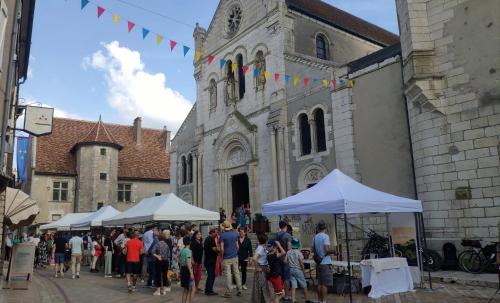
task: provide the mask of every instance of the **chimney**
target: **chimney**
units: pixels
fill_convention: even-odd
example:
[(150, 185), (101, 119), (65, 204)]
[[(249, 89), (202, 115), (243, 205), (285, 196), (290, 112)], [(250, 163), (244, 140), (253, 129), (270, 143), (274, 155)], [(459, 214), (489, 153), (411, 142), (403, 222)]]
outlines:
[(141, 129), (142, 121), (141, 117), (138, 117), (134, 119), (134, 126), (133, 124), (134, 129), (134, 133), (136, 144), (139, 145), (141, 144), (141, 139), (142, 131)]
[(165, 125), (163, 128), (163, 132), (165, 147), (166, 152), (169, 153), (170, 151), (170, 142), (171, 132), (167, 130), (167, 128)]

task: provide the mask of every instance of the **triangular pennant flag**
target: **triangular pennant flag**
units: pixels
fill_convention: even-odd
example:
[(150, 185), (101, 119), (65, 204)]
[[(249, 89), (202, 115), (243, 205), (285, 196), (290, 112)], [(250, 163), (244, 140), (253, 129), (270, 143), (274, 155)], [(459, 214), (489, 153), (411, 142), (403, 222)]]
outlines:
[(270, 72), (269, 71), (265, 71), (264, 74), (264, 78), (265, 76), (266, 82), (268, 80), (270, 76)]
[(120, 19), (120, 16), (118, 15), (113, 15), (113, 21), (116, 25), (119, 21)]
[(183, 47), (183, 51), (185, 57), (186, 56), (190, 49), (189, 47), (184, 45)]
[(130, 21), (128, 21), (128, 32), (131, 32), (135, 26), (135, 23), (134, 23)]
[(275, 81), (279, 81), (280, 75), (279, 73), (275, 73), (274, 75)]
[(145, 39), (148, 35), (150, 31), (148, 29), (144, 28), (142, 30), (143, 35), (143, 39)]
[(200, 51), (196, 51), (195, 54), (195, 61), (199, 61), (200, 60), (202, 56), (202, 52)]
[(254, 68), (254, 73), (253, 74), (254, 78), (258, 77), (259, 73), (259, 69), (258, 68)]
[(289, 75), (285, 75), (285, 82), (287, 85), (290, 79), (290, 76)]
[(170, 47), (172, 52), (173, 50), (177, 44), (177, 42), (173, 40), (170, 40)]
[(296, 76), (293, 78), (293, 84), (295, 87), (298, 83), (300, 79), (300, 77)]
[(158, 34), (156, 36), (156, 43), (159, 44), (162, 42), (163, 38), (164, 37)]
[(341, 79), (339, 80), (340, 84), (339, 82), (340, 86), (346, 85), (345, 84), (345, 80), (343, 79)]
[(214, 56), (210, 55), (207, 56), (208, 64), (211, 64), (214, 59)]
[(353, 87), (354, 85), (354, 80), (348, 80), (348, 85), (349, 87)]
[(320, 80), (318, 78), (314, 78), (313, 80), (313, 84), (317, 82), (318, 81)]
[(85, 7), (89, 2), (89, 0), (81, 0), (81, 9), (83, 10)]
[(97, 6), (97, 12), (98, 18), (102, 16), (101, 15), (105, 12), (105, 9), (103, 7)]
[(242, 67), (243, 74), (245, 75), (249, 68), (246, 64), (245, 66)]
[(231, 68), (232, 72), (234, 73), (237, 69), (238, 65), (237, 67), (237, 63), (232, 63)]
[(328, 87), (329, 81), (324, 79), (325, 80), (322, 80), (323, 85), (325, 88)]
[(226, 60), (224, 59), (220, 59), (220, 69), (223, 69), (226, 63)]
[(310, 79), (308, 78), (304, 78), (303, 80), (304, 82), (304, 86), (308, 86), (309, 82)]
[(333, 88), (336, 89), (337, 82), (336, 79), (333, 79), (332, 82)]

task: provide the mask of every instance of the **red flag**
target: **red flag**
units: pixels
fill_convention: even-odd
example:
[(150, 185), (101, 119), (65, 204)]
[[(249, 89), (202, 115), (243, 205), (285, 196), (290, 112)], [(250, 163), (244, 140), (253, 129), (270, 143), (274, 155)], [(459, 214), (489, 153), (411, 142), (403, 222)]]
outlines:
[(173, 50), (177, 44), (177, 42), (173, 40), (170, 40), (170, 47), (172, 52)]
[(304, 85), (307, 86), (308, 86), (309, 80), (309, 78), (304, 78)]
[(132, 30), (135, 26), (135, 24), (133, 22), (129, 21), (128, 22), (128, 32), (131, 32)]
[(336, 83), (337, 85), (336, 80), (337, 79), (333, 79), (332, 82), (333, 88), (336, 89)]
[(210, 55), (209, 54), (207, 58), (208, 60), (208, 64), (211, 64), (214, 59), (214, 56)]
[(246, 64), (245, 66), (242, 67), (243, 74), (245, 75), (249, 68)]
[(274, 75), (275, 81), (278, 81), (280, 77), (279, 73), (275, 73)]
[(102, 7), (98, 6), (97, 9), (98, 18), (102, 16), (101, 15), (105, 12), (105, 9)]

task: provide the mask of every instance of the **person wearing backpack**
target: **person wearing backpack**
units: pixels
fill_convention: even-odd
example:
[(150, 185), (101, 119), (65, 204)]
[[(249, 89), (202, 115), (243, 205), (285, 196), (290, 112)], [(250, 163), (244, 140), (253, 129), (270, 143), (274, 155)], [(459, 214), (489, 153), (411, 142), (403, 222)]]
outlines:
[[(292, 237), (288, 230), (288, 224), (284, 221), (280, 221), (279, 224), (280, 231), (276, 235), (276, 241), (278, 241), (286, 254), (291, 248), (291, 243)], [(291, 301), (290, 294), (290, 268), (285, 260), (283, 255), (279, 261), (281, 268), (281, 274), (280, 274), (285, 291), (283, 301)]]
[(317, 264), (318, 295), (319, 303), (326, 303), (326, 299), (328, 292), (328, 287), (333, 286), (333, 263), (330, 255), (336, 253), (331, 248), (330, 239), (326, 232), (327, 230), (325, 221), (320, 221), (317, 226), (318, 233), (314, 236), (312, 245), (314, 254), (314, 259)]
[(152, 252), (153, 257), (156, 259), (156, 270), (155, 272), (156, 276), (154, 280), (156, 284), (157, 289), (154, 295), (165, 295), (166, 293), (171, 291), (170, 286), (170, 282), (168, 278), (169, 262), (171, 255), (170, 248), (166, 242), (166, 235), (163, 233), (159, 235), (159, 242), (153, 247)]

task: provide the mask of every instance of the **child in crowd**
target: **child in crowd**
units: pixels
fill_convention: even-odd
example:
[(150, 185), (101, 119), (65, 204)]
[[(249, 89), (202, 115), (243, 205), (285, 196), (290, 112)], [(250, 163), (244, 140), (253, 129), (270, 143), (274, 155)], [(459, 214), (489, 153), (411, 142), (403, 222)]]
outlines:
[[(274, 290), (273, 303), (279, 303), (281, 298), (284, 293), (284, 289), (281, 274), (281, 257), (285, 256), (286, 254), (279, 241), (270, 240), (268, 246), (268, 250), (267, 259), (269, 266), (270, 273), (268, 278), (272, 285)], [(285, 261), (286, 263), (286, 256)]]
[(290, 275), (291, 289), (292, 302), (296, 302), (296, 290), (299, 285), (304, 291), (305, 303), (313, 303), (309, 300), (307, 284), (305, 279), (304, 270), (304, 266), (303, 262), (304, 258), (300, 249), (300, 240), (294, 237), (291, 242), (292, 249), (286, 253), (288, 264), (290, 268)]
[(183, 238), (184, 247), (181, 251), (179, 257), (180, 272), (181, 278), (181, 287), (183, 288), (182, 303), (193, 303), (196, 289), (195, 285), (193, 268), (192, 257), (192, 253), (190, 249), (191, 239), (188, 235)]

